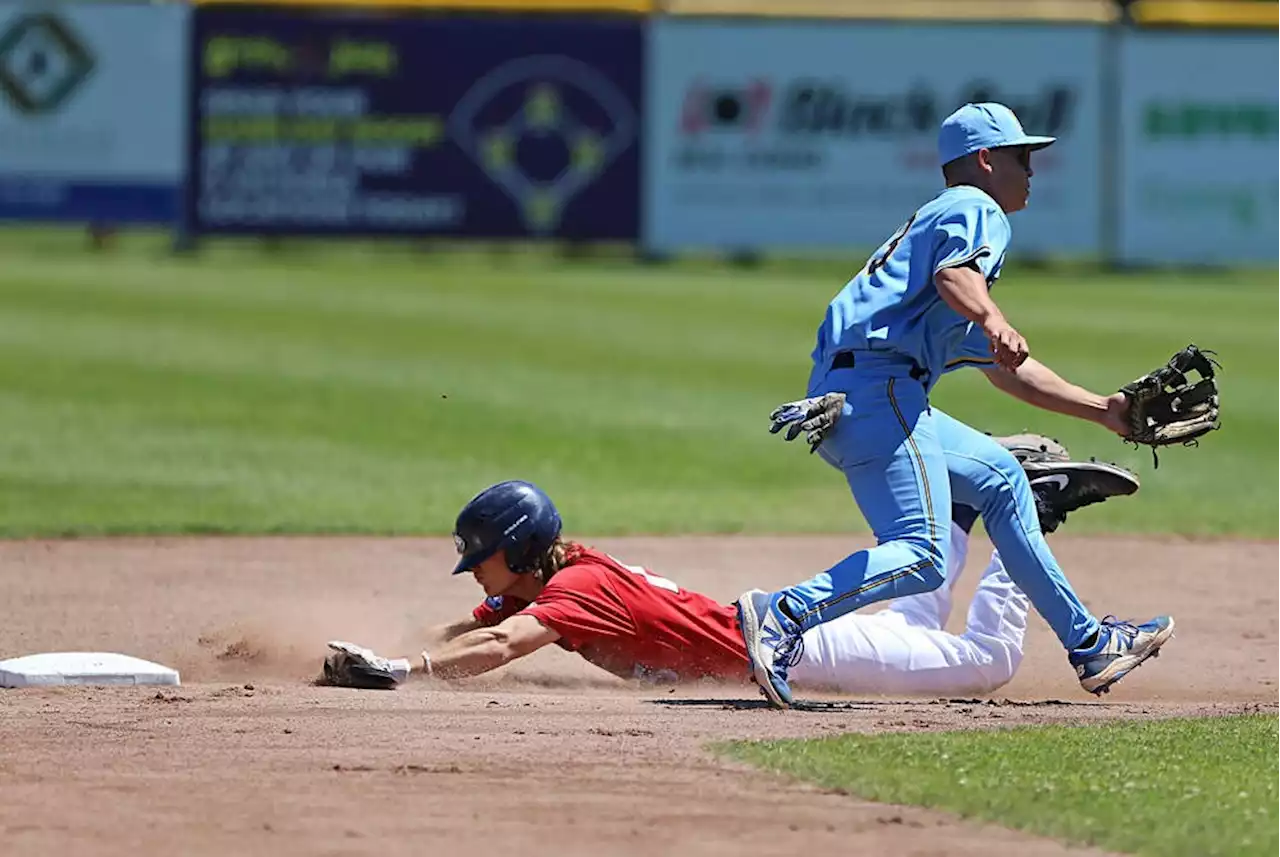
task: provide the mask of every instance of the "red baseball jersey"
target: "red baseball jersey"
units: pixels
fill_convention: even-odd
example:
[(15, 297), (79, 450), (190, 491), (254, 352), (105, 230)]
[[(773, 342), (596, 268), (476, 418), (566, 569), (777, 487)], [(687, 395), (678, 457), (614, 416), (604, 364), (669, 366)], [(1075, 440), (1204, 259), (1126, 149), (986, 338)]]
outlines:
[(662, 680), (710, 678), (747, 679), (749, 670), (744, 641), (739, 630), (735, 608), (681, 587), (640, 567), (625, 565), (605, 553), (571, 544), (570, 564), (556, 573), (532, 603), (504, 596), (489, 598), (473, 611), (474, 618), (486, 627), (518, 613), (530, 615), (561, 636), (557, 644), (620, 677)]

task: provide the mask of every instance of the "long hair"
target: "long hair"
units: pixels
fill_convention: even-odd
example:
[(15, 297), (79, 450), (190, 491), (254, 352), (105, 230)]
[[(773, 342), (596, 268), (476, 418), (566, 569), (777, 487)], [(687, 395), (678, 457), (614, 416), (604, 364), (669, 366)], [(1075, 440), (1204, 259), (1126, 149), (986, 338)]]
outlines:
[(577, 542), (567, 541), (558, 536), (552, 544), (537, 561), (533, 571), (538, 580), (545, 585), (559, 571), (576, 563), (580, 558), (585, 548)]

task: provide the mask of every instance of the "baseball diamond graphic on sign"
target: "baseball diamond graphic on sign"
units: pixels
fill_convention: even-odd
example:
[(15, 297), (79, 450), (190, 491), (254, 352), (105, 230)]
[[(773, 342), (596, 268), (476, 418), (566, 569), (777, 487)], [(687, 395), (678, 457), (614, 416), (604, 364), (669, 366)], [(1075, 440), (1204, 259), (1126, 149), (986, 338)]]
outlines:
[(450, 120), (451, 132), (462, 150), (519, 206), (524, 225), (535, 234), (547, 234), (559, 225), (566, 205), (606, 170), (609, 164), (631, 145), (636, 135), (636, 118), (629, 102), (612, 82), (586, 63), (565, 56), (530, 56), (508, 62), (485, 75), (461, 98)]
[(0, 35), (0, 87), (19, 112), (30, 114), (46, 113), (57, 109), (90, 75), (94, 66), (94, 59), (81, 40), (76, 37), (65, 22), (50, 14), (23, 15)]

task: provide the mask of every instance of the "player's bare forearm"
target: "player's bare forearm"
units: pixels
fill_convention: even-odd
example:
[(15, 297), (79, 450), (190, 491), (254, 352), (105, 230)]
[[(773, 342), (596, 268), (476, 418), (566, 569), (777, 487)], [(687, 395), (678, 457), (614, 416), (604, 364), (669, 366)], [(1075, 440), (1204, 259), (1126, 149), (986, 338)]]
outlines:
[(966, 319), (978, 325), (990, 342), (991, 352), (997, 364), (1011, 371), (1021, 365), (1029, 356), (1029, 349), (1025, 340), (1011, 325), (991, 298), (985, 278), (977, 267), (968, 265), (939, 270), (935, 276), (935, 287), (945, 303)]
[[(430, 661), (431, 676), (448, 679), (467, 678), (485, 673), (526, 655), (558, 639), (559, 635), (544, 626), (531, 616), (516, 615), (496, 626), (469, 630), (426, 654)], [(427, 668), (425, 661), (421, 667), (424, 672)]]
[(1125, 434), (1126, 423), (1123, 417), (1124, 398), (1121, 394), (1103, 396), (1067, 381), (1041, 362), (1029, 358), (1013, 372), (998, 366), (983, 370), (991, 383), (999, 389), (1029, 404), (1050, 411), (1097, 423), (1119, 434)]
[(981, 272), (968, 266), (941, 269), (935, 276), (935, 285), (940, 297), (954, 310), (968, 320), (977, 324), (986, 330), (988, 323), (997, 320), (1004, 320), (1003, 313), (991, 298), (987, 284)]
[(456, 622), (434, 626), (428, 629), (425, 634), (426, 644), (429, 648), (437, 647), (458, 637), (465, 633), (475, 630), (481, 627), (480, 623), (471, 616)]
[(464, 678), (479, 675), (502, 666), (518, 657), (505, 638), (497, 632), (497, 628), (483, 628), (465, 633), (429, 653), (433, 676), (448, 679)]

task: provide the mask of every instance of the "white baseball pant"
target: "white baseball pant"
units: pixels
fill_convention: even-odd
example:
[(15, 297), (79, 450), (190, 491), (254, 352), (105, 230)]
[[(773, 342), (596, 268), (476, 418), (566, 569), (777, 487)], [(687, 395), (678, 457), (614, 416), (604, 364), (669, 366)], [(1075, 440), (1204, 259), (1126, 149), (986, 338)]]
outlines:
[(951, 610), (953, 587), (964, 567), (970, 535), (953, 523), (946, 581), (932, 591), (895, 599), (885, 609), (869, 614), (850, 613), (804, 632), (802, 660), (788, 671), (793, 687), (859, 694), (917, 694), (962, 695), (988, 693), (1009, 682), (1021, 663), (1029, 604), (1027, 596), (1013, 583), (996, 551), (981, 579), (969, 609), (965, 631), (960, 636), (943, 631)]

